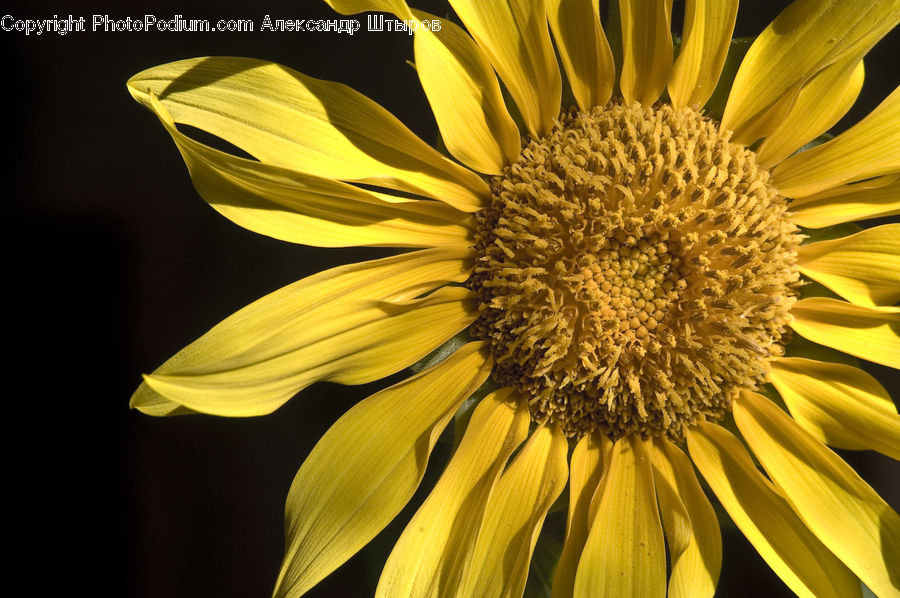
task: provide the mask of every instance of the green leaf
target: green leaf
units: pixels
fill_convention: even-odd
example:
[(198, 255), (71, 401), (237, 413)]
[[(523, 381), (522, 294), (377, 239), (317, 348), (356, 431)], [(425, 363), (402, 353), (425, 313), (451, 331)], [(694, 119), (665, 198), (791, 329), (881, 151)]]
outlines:
[(621, 28), (621, 20), (618, 0), (610, 0), (606, 20), (602, 24), (605, 33), (613, 56), (616, 74), (614, 84), (614, 93), (620, 94), (619, 81), (623, 63), (623, 44)]
[(502, 387), (489, 377), (479, 388), (475, 390), (471, 396), (464, 401), (454, 416), (454, 426), (453, 453), (459, 445), (465, 432), (473, 411), (476, 407), (486, 395)]
[(474, 340), (469, 333), (467, 328), (458, 333), (436, 349), (417, 362), (408, 367), (413, 373), (417, 373), (434, 366), (442, 362), (462, 346)]
[(806, 236), (803, 245), (819, 241), (826, 241), (845, 237), (859, 232), (864, 229), (856, 223), (848, 222), (818, 229), (813, 229), (801, 228), (801, 233)]

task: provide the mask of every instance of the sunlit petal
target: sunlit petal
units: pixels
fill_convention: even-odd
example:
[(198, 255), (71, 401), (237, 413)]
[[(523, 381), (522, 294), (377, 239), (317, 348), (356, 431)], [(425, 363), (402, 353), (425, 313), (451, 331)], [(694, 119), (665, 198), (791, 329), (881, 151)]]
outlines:
[(789, 197), (803, 197), (845, 183), (882, 175), (900, 172), (900, 127), (895, 126), (900, 119), (900, 86), (860, 122), (828, 142), (794, 155), (778, 165), (773, 172), (773, 183), (782, 195)]
[(158, 410), (160, 400), (182, 405), (192, 410), (228, 416), (253, 416), (272, 412), (301, 389), (318, 380), (355, 384), (377, 379), (412, 364), (474, 320), (476, 313), (466, 289), (447, 287), (418, 300), (418, 296), (448, 282), (460, 282), (468, 276), (469, 250), (425, 250), (331, 269), (279, 289), (233, 314), (175, 355), (147, 377), (132, 398), (132, 406), (141, 410), (146, 403)]
[(801, 335), (812, 341), (867, 360), (900, 369), (900, 307), (866, 307), (829, 298), (813, 297), (798, 301), (791, 310), (793, 321), (790, 326)]
[(807, 143), (813, 140), (836, 124), (854, 103), (862, 88), (864, 77), (863, 62), (852, 55), (851, 60), (843, 59), (821, 70), (802, 86), (794, 104), (781, 123), (763, 142), (757, 150), (759, 162), (764, 168), (770, 168), (783, 160)]
[(565, 488), (568, 474), (566, 456), (568, 442), (557, 425), (545, 425), (537, 429), (497, 482), (491, 492), (473, 550), (464, 571), (462, 586), (457, 594), (461, 598), (476, 596), (483, 598), (519, 598), (524, 590), (532, 553), (548, 509)]
[(800, 271), (854, 303), (862, 305), (892, 305), (900, 301), (900, 224), (889, 224), (868, 229), (847, 237), (807, 244), (798, 248), (798, 264)]
[(714, 424), (704, 423), (688, 431), (687, 437), (691, 458), (733, 521), (768, 564), (790, 589), (800, 596), (815, 598), (841, 598), (861, 595), (860, 586), (855, 576), (811, 533), (782, 496), (758, 470), (741, 442), (723, 428)]
[(860, 60), (873, 45), (900, 21), (900, 2), (893, 0), (877, 3), (866, 0), (843, 0), (839, 2), (818, 0), (797, 0), (788, 6), (757, 38), (746, 55), (735, 78), (721, 123), (723, 129), (735, 131), (734, 141), (748, 145), (757, 139), (771, 134), (785, 118), (803, 85), (821, 70), (841, 60)]
[(340, 418), (321, 439), (301, 467), (292, 483), (286, 505), (286, 526), (287, 546), (275, 593), (284, 598), (302, 595), (366, 544), (393, 519), (411, 497), (424, 475), (430, 453), (441, 432), (459, 406), (489, 375), (492, 363), (486, 355), (483, 343), (469, 343), (439, 365), (365, 399)]
[(645, 442), (634, 436), (628, 436), (617, 441), (613, 448), (608, 472), (604, 476), (604, 481), (598, 506), (576, 574), (574, 596), (580, 598), (599, 596), (661, 598), (666, 595), (665, 562), (665, 546), (657, 506), (649, 452)]
[(626, 106), (636, 102), (649, 107), (659, 98), (666, 86), (671, 68), (674, 53), (670, 23), (671, 19), (671, 0), (622, 0), (619, 4), (621, 19), (624, 58), (620, 80), (620, 87)]
[(795, 421), (821, 442), (840, 448), (855, 449), (870, 448), (900, 461), (900, 417), (890, 395), (876, 379), (858, 368), (846, 365), (800, 358), (780, 358), (772, 361), (769, 378), (783, 399)]
[(684, 24), (681, 47), (669, 77), (668, 88), (673, 107), (677, 109), (688, 107), (698, 110), (706, 103), (715, 89), (727, 55), (730, 44), (738, 9), (738, 0), (686, 0)]
[(900, 182), (897, 175), (889, 175), (857, 183), (844, 185), (792, 200), (788, 208), (791, 210), (790, 219), (798, 225), (809, 228), (820, 228), (842, 223), (871, 218), (891, 216), (900, 214)]
[(449, 0), (452, 6), (467, 29), (493, 65), (519, 109), (530, 132), (537, 135), (547, 134), (559, 113), (561, 94), (561, 77), (549, 34), (543, 0)]
[(233, 156), (201, 144), (178, 131), (166, 110), (154, 95), (149, 104), (173, 138), (185, 161), (196, 189), (218, 212), (244, 228), (282, 240), (316, 246), (335, 247), (360, 245), (381, 246), (470, 246), (472, 242), (468, 229), (470, 216), (441, 202), (426, 200), (385, 199), (382, 195), (345, 183)]
[(900, 516), (838, 456), (809, 435), (768, 399), (754, 393), (744, 393), (741, 399), (734, 403), (735, 420), (743, 436), (769, 475), (811, 531), (836, 555), (878, 596), (900, 595), (900, 571), (896, 566), (900, 559)]
[(128, 89), (137, 101), (149, 106), (151, 94), (155, 94), (175, 122), (196, 127), (225, 140), (265, 163), (327, 178), (372, 184), (422, 195), (445, 202), (461, 210), (474, 211), (482, 207), (489, 196), (489, 188), (480, 177), (439, 154), (379, 105), (342, 84), (315, 79), (274, 63), (247, 58), (207, 57), (175, 62), (145, 70), (128, 80)]
[(489, 496), (510, 455), (527, 436), (529, 420), (527, 401), (518, 398), (507, 388), (486, 396), (473, 413), (461, 443), (432, 491), (407, 526), (387, 560), (381, 576), (376, 594), (377, 598), (393, 598), (399, 596), (413, 598), (454, 596), (462, 581), (462, 570), (473, 547)]

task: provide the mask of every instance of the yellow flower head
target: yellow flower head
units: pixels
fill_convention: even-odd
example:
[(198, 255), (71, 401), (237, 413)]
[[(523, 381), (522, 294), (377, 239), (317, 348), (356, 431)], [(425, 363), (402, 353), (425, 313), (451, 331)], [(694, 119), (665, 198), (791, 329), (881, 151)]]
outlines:
[[(318, 80), (269, 62), (239, 58), (200, 58), (142, 71), (127, 83), (132, 96), (155, 113), (176, 142), (199, 193), (224, 216), (249, 229), (286, 241), (327, 247), (382, 246), (414, 249), (391, 257), (329, 269), (269, 294), (231, 316), (145, 377), (131, 405), (154, 416), (196, 411), (234, 417), (269, 414), (313, 381), (365, 384), (417, 364), (417, 374), (362, 401), (332, 426), (300, 468), (287, 499), (287, 546), (275, 596), (300, 597), (383, 530), (413, 496), (438, 438), (455, 414), (458, 442), (450, 461), (389, 555), (376, 591), (382, 597), (519, 597), (524, 591), (531, 558), (547, 512), (568, 485), (567, 531), (552, 582), (552, 596), (704, 597), (714, 594), (723, 553), (716, 515), (695, 473), (695, 467), (734, 522), (790, 589), (803, 596), (861, 596), (861, 582), (879, 596), (900, 596), (900, 517), (827, 446), (875, 450), (900, 460), (900, 415), (878, 381), (855, 366), (797, 356), (796, 339), (900, 369), (900, 225), (892, 223), (810, 243), (811, 230), (900, 212), (900, 89), (862, 120), (830, 141), (805, 149), (847, 112), (861, 90), (865, 53), (900, 21), (900, 0), (796, 0), (761, 33), (742, 59), (721, 112), (713, 109), (735, 22), (738, 0), (687, 0), (681, 43), (674, 56), (670, 0), (619, 0), (611, 21), (601, 24), (596, 0), (450, 0), (463, 27), (409, 7), (404, 0), (325, 0), (342, 15), (379, 10), (414, 30), (415, 66), (450, 157), (432, 148), (376, 103), (341, 84)], [(232, 156), (187, 137), (175, 123), (201, 128), (252, 155), (253, 160)], [(563, 74), (573, 105), (563, 104)]]

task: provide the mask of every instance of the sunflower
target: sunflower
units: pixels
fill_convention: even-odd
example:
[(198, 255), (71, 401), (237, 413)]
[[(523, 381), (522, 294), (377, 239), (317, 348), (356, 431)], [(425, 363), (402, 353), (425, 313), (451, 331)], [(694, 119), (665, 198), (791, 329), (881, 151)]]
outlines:
[[(900, 596), (900, 516), (830, 448), (869, 449), (900, 459), (900, 416), (884, 387), (853, 363), (858, 358), (900, 369), (900, 224), (848, 229), (848, 222), (900, 214), (900, 90), (895, 90), (864, 119), (826, 142), (820, 137), (848, 111), (863, 86), (863, 55), (900, 21), (900, 0), (796, 0), (749, 45), (736, 73), (725, 77), (738, 0), (687, 0), (682, 37), (675, 57), (669, 0), (621, 0), (604, 27), (592, 0), (450, 0), (462, 27), (394, 0), (325, 0), (342, 15), (381, 10), (414, 30), (415, 67), (440, 131), (444, 151), (434, 150), (373, 101), (339, 83), (318, 80), (269, 62), (239, 58), (199, 58), (151, 68), (128, 81), (129, 92), (159, 118), (182, 154), (197, 190), (216, 210), (242, 227), (286, 241), (326, 247), (371, 246), (403, 248), (393, 256), (329, 269), (269, 294), (226, 319), (143, 379), (131, 406), (152, 415), (204, 412), (228, 417), (269, 414), (314, 381), (365, 384), (414, 365), (416, 374), (361, 401), (332, 426), (299, 469), (286, 502), (286, 553), (274, 594), (299, 597), (363, 547), (399, 513), (418, 487), (435, 443), (454, 416), (458, 441), (448, 464), (393, 548), (378, 583), (377, 596), (521, 596), (546, 513), (556, 502), (567, 504), (566, 533), (552, 582), (552, 596), (713, 596), (722, 557), (719, 526), (707, 489), (789, 589), (802, 596), (861, 596), (862, 583), (879, 596)], [(186, 136), (175, 123), (202, 129), (253, 156), (246, 160)]]

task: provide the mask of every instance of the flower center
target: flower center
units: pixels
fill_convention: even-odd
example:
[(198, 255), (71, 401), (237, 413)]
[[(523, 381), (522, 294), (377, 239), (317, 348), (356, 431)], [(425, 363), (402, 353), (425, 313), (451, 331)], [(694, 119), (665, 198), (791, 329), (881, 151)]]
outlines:
[(651, 108), (611, 103), (590, 113), (566, 112), (547, 136), (529, 141), (516, 162), (492, 180), (493, 203), (478, 214), (477, 249), (480, 255), (468, 284), (480, 298), (480, 317), (471, 328), (475, 336), (490, 342), (495, 362), (494, 378), (529, 395), (533, 421), (556, 420), (571, 437), (598, 430), (614, 438), (629, 433), (680, 439), (685, 425), (723, 417), (739, 389), (755, 387), (764, 378), (766, 358), (780, 352), (798, 280), (795, 248), (800, 239), (796, 227), (784, 218), (786, 204), (769, 182), (769, 173), (757, 166), (755, 154), (719, 133), (714, 122), (691, 110), (676, 111), (667, 105)]

